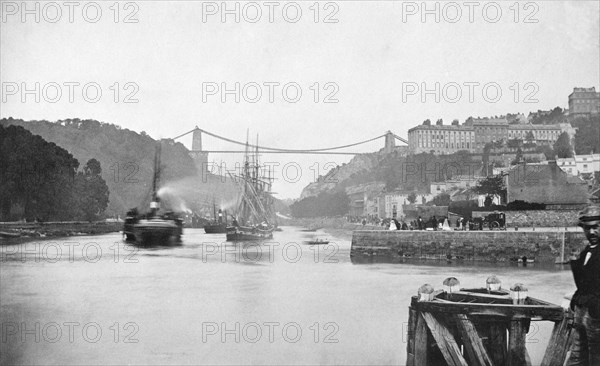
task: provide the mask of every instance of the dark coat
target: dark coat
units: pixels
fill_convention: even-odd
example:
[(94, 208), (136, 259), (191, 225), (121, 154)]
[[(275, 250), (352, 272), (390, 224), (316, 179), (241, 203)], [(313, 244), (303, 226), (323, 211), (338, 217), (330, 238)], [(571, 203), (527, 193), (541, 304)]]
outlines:
[[(577, 289), (571, 301), (571, 308), (575, 305), (583, 306), (588, 308), (590, 315), (594, 318), (600, 318), (600, 244), (593, 249), (588, 245), (581, 253), (579, 257), (575, 260), (570, 261), (572, 271)], [(584, 265), (585, 258), (590, 251), (593, 253), (587, 264)]]

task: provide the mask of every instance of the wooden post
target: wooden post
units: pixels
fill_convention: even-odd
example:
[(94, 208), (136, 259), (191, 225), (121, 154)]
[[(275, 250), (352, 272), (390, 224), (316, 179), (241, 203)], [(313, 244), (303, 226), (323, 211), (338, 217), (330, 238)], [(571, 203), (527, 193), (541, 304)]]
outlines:
[[(529, 327), (530, 319), (512, 319), (510, 323), (507, 366), (519, 366), (528, 365), (528, 356), (525, 343), (527, 334)], [(517, 283), (510, 288), (510, 295), (515, 305), (524, 305), (528, 296), (528, 290), (522, 283)]]
[[(415, 366), (427, 366), (430, 359), (430, 346), (431, 340), (428, 331), (426, 323), (420, 311), (415, 311), (417, 318), (415, 322), (414, 351), (414, 356), (413, 361)], [(429, 284), (424, 284), (418, 289), (417, 300), (418, 302), (425, 301), (431, 301), (434, 297), (434, 288)], [(408, 362), (408, 355), (407, 360)]]
[(517, 283), (511, 287), (510, 290), (510, 296), (513, 300), (513, 304), (518, 305), (522, 305), (526, 304), (526, 300), (528, 296), (528, 290), (524, 285), (520, 283)]
[(462, 314), (457, 314), (455, 316), (460, 334), (463, 339), (464, 348), (471, 365), (493, 366), (494, 364), (489, 356), (477, 331), (474, 325), (466, 315)]
[(490, 323), (488, 328), (489, 342), (488, 351), (492, 360), (495, 365), (502, 365), (506, 364), (507, 360), (507, 327), (505, 323), (501, 322)]
[(541, 365), (545, 366), (562, 365), (566, 359), (566, 355), (571, 343), (571, 334), (573, 319), (573, 312), (567, 311), (562, 321), (556, 322), (554, 327), (547, 347)]
[[(462, 354), (454, 337), (448, 328), (437, 320), (431, 313), (425, 312), (421, 312), (422, 317), (424, 318), (431, 333), (436, 342), (438, 349), (440, 350), (447, 365), (456, 366), (467, 366), (467, 363)], [(436, 365), (440, 364), (438, 361)]]
[(494, 275), (490, 275), (486, 280), (486, 287), (489, 293), (491, 291), (496, 291), (500, 290), (501, 286), (501, 281)]
[(414, 366), (425, 366), (429, 365), (429, 347), (430, 341), (428, 333), (428, 328), (426, 323), (421, 313), (417, 313), (417, 318), (415, 335), (414, 346)]
[(434, 296), (434, 287), (429, 284), (423, 284), (418, 290), (418, 301), (429, 301), (433, 300)]
[(564, 231), (562, 234), (561, 252), (561, 256), (560, 263), (564, 263), (565, 261), (565, 237), (566, 233)]
[(518, 319), (510, 321), (509, 340), (508, 349), (507, 366), (523, 366), (528, 365), (527, 360), (527, 353), (525, 344), (527, 332), (527, 325), (525, 321)]
[(447, 277), (443, 282), (444, 291), (448, 293), (457, 292), (455, 291), (460, 291), (460, 282), (457, 278), (453, 277)]
[(411, 306), (409, 309), (409, 314), (407, 334), (407, 353), (406, 366), (415, 366), (415, 338), (417, 329), (417, 325), (418, 315), (416, 310)]

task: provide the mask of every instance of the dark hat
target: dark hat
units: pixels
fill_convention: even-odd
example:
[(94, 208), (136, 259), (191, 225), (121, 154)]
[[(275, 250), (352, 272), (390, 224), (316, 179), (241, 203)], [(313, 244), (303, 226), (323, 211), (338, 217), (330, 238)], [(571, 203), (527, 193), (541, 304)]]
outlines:
[(594, 205), (589, 205), (583, 209), (579, 214), (579, 226), (585, 226), (600, 225), (600, 206)]

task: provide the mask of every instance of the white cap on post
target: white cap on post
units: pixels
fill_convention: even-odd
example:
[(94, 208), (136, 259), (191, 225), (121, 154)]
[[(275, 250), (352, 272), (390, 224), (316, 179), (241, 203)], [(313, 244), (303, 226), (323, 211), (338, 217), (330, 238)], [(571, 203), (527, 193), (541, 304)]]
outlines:
[(494, 275), (492, 275), (488, 277), (486, 281), (486, 287), (488, 291), (495, 291), (500, 290), (501, 286), (501, 281)]
[(511, 287), (510, 290), (510, 296), (513, 300), (513, 304), (524, 304), (528, 296), (528, 290), (524, 285), (520, 283), (517, 283)]
[(454, 277), (448, 277), (443, 281), (444, 291), (448, 293), (451, 293), (455, 292), (460, 291), (460, 283), (458, 279)]
[(418, 290), (418, 297), (419, 297), (418, 301), (429, 301), (433, 300), (434, 294), (433, 296), (434, 288), (429, 284), (423, 284)]

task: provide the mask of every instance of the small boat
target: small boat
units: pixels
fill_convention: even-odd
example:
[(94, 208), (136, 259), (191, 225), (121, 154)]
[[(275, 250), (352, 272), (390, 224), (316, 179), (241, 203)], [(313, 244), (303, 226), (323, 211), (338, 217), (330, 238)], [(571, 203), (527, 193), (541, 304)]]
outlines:
[(204, 226), (204, 230), (206, 234), (226, 233), (227, 229), (227, 227), (225, 223), (221, 223), (221, 224), (213, 222), (210, 222)]
[(145, 214), (139, 214), (137, 208), (132, 209), (127, 213), (123, 229), (123, 233), (127, 241), (132, 241), (142, 246), (153, 245), (170, 245), (180, 243), (183, 229), (183, 221), (176, 213), (169, 211), (161, 211), (160, 200), (157, 193), (160, 176), (160, 141), (157, 146), (154, 165), (153, 187), (152, 200), (150, 204), (150, 211)]
[(302, 229), (299, 231), (306, 232), (314, 232), (322, 228), (323, 227), (315, 226), (309, 226), (309, 227)]
[(229, 227), (227, 228), (226, 239), (228, 241), (236, 241), (259, 240), (263, 240), (272, 239), (273, 235), (273, 230), (266, 226), (257, 225), (259, 226), (241, 226)]
[(306, 244), (313, 245), (317, 245), (328, 244), (329, 242), (329, 241), (325, 239), (326, 240), (321, 239), (317, 239), (315, 240), (305, 241)]
[[(225, 215), (221, 209), (218, 210), (218, 216), (217, 214), (216, 207), (213, 200), (213, 214), (214, 212), (213, 220), (204, 226), (204, 231), (208, 234), (223, 233), (227, 233), (227, 222), (226, 218), (227, 215), (225, 211)], [(224, 220), (223, 216), (225, 216), (225, 220)]]

